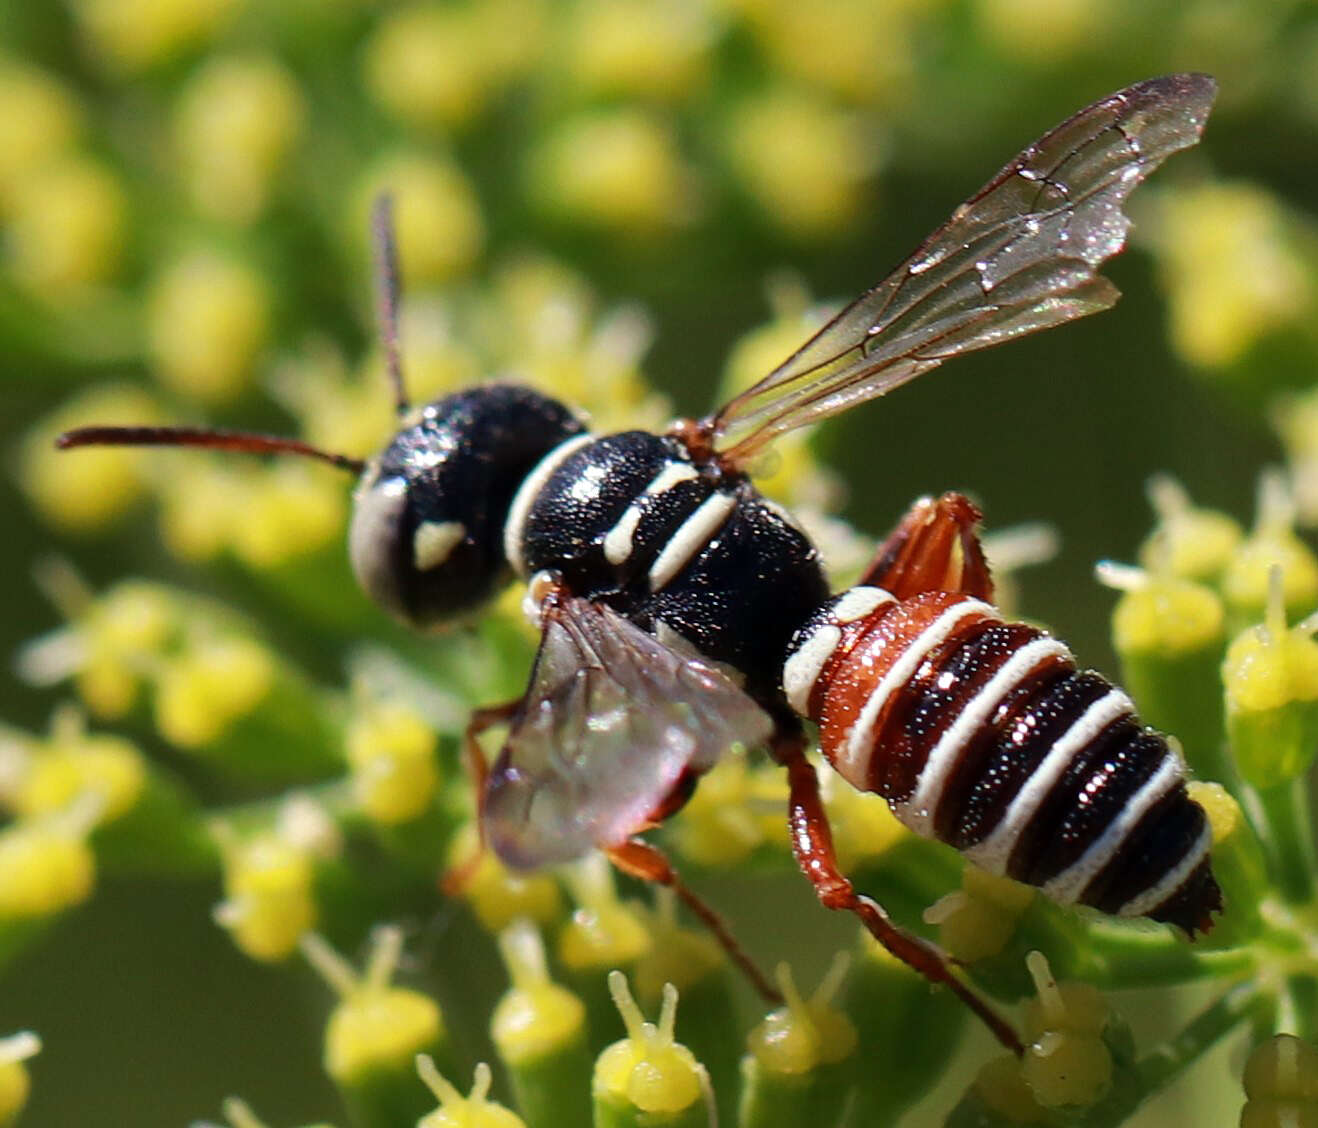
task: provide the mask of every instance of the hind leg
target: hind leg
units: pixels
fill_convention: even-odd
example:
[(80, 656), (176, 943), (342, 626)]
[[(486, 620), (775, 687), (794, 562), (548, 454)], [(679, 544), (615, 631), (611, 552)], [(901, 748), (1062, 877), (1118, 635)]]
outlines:
[(977, 507), (962, 494), (949, 492), (936, 499), (926, 497), (915, 502), (893, 531), (880, 546), (873, 560), (860, 579), (859, 584), (883, 588), (901, 600), (929, 591), (961, 592), (991, 602), (993, 598), (993, 584), (978, 534), (981, 515)]

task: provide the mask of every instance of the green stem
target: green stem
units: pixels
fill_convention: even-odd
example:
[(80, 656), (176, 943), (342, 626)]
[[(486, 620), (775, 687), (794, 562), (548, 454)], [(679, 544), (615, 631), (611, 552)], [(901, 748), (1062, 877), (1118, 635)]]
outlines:
[(1304, 905), (1315, 898), (1315, 873), (1318, 868), (1318, 855), (1315, 851), (1312, 816), (1306, 779), (1301, 776), (1272, 787), (1260, 789), (1247, 789), (1244, 794), (1245, 806), (1257, 831), (1266, 856), (1267, 863), (1281, 893), (1291, 904)]
[(1089, 1112), (1083, 1121), (1085, 1128), (1111, 1128), (1122, 1123), (1149, 1097), (1206, 1052), (1235, 1027), (1272, 1003), (1257, 981), (1251, 979), (1234, 987), (1197, 1016), (1175, 1037), (1154, 1050), (1134, 1065), (1135, 1082), (1116, 1091)]

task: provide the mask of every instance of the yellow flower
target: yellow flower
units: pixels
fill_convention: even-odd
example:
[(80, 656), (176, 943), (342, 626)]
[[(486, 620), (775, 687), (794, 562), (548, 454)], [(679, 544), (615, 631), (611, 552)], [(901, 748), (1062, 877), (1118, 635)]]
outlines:
[(305, 111), (302, 94), (291, 72), (272, 57), (254, 55), (212, 58), (189, 82), (176, 106), (174, 130), (188, 190), (197, 209), (205, 215), (233, 223), (248, 224), (264, 210), (272, 179), (299, 132)]
[(189, 47), (210, 40), (241, 6), (241, 0), (76, 0), (72, 5), (75, 16), (94, 51), (101, 56), (110, 68), (125, 71), (136, 71), (170, 59)]
[(713, 29), (708, 11), (695, 0), (589, 0), (574, 11), (565, 69), (587, 93), (636, 96), (661, 100), (679, 100), (690, 95), (707, 81)]
[(8, 212), (12, 195), (20, 180), (62, 154), (77, 139), (82, 127), (82, 108), (71, 90), (53, 74), (17, 59), (0, 59), (0, 218)]
[(266, 344), (271, 313), (269, 290), (264, 280), (246, 264), (212, 251), (198, 250), (167, 266), (153, 283), (147, 310), (148, 342), (155, 373), (166, 386), (179, 393), (209, 403), (227, 403), (245, 391), (256, 362)]

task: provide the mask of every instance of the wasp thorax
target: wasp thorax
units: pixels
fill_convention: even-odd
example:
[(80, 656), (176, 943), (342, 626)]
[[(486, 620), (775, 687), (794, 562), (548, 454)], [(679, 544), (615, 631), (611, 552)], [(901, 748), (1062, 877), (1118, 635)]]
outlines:
[(362, 590), (397, 618), (416, 627), (432, 627), (477, 608), (509, 575), (503, 548), (503, 530), (513, 495), (532, 468), (556, 445), (585, 429), (566, 407), (529, 389), (512, 385), (489, 385), (453, 394), (417, 411), (382, 454), (369, 464), (356, 491), (348, 554)]

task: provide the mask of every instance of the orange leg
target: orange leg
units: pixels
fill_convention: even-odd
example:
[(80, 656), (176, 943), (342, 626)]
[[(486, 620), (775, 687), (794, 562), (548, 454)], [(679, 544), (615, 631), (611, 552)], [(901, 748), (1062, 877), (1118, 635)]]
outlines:
[(478, 738), (486, 731), (510, 720), (523, 703), (520, 699), (473, 710), (464, 733), (462, 750), (464, 766), (473, 786), (476, 800), (476, 821), (478, 841), (472, 856), (445, 872), (440, 883), (441, 891), (447, 896), (457, 896), (477, 870), (485, 849), (484, 815), (489, 765)]
[(881, 546), (859, 583), (884, 588), (901, 600), (929, 591), (961, 592), (992, 602), (993, 584), (977, 533), (981, 514), (975, 505), (960, 493), (946, 493), (937, 499), (923, 498), (916, 502)]
[(611, 862), (622, 872), (635, 878), (671, 888), (677, 896), (709, 929), (721, 946), (747, 977), (757, 992), (770, 1004), (781, 1004), (782, 996), (741, 947), (720, 916), (680, 879), (665, 855), (657, 848), (639, 839), (633, 839), (606, 851)]
[(1001, 1044), (1019, 1056), (1022, 1045), (1014, 1030), (953, 973), (944, 955), (933, 945), (894, 924), (878, 902), (857, 893), (849, 880), (840, 872), (832, 844), (831, 829), (820, 796), (818, 781), (813, 765), (804, 756), (804, 739), (797, 733), (782, 733), (775, 742), (774, 757), (786, 766), (789, 774), (789, 819), (793, 848), (799, 867), (813, 885), (821, 903), (830, 909), (853, 912), (883, 947), (932, 982), (946, 985), (984, 1022)]

